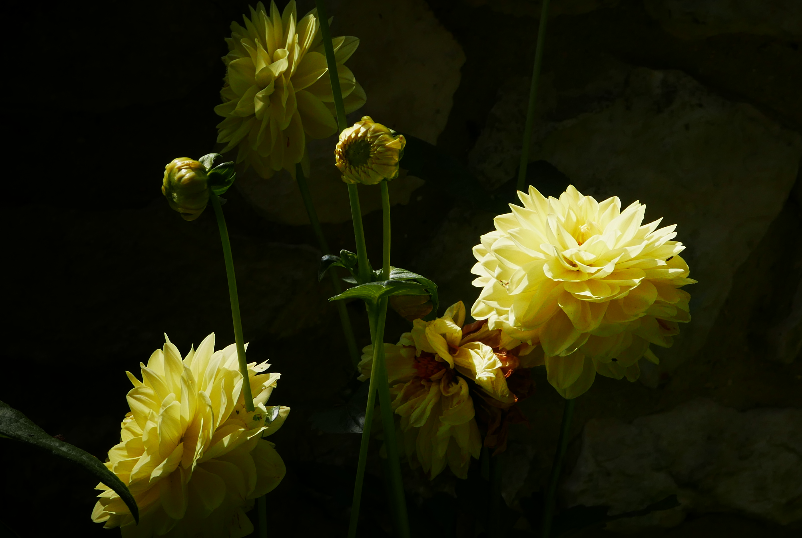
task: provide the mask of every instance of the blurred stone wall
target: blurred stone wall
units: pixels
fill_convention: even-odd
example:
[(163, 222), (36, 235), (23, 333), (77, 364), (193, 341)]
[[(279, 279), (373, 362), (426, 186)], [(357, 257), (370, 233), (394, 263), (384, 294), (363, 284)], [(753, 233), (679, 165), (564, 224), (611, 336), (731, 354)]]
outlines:
[[(583, 536), (636, 535), (699, 536), (723, 531), (727, 536), (794, 536), (802, 527), (802, 183), (798, 178), (802, 149), (802, 4), (795, 0), (552, 0), (528, 179), (546, 195), (557, 195), (572, 183), (584, 194), (646, 203), (646, 219), (675, 223), (691, 269), (691, 321), (671, 349), (635, 383), (600, 378), (577, 403), (560, 500), (562, 506), (606, 504), (618, 513), (637, 510), (674, 493), (682, 506), (586, 532)], [(3, 49), (11, 74), (2, 118), (11, 137), (2, 212), (7, 269), (0, 397), (44, 427), (101, 458), (118, 439), (128, 385), (124, 370), (136, 371), (167, 334), (183, 353), (212, 331), (223, 346), (233, 341), (221, 246), (211, 212), (188, 224), (171, 212), (158, 191), (164, 165), (176, 156), (199, 156), (215, 149), (215, 114), (229, 22), (247, 11), (247, 1), (147, 2), (103, 6), (12, 2), (17, 17)], [(334, 35), (356, 35), (363, 41), (349, 64), (368, 94), (363, 113), (434, 144), (472, 171), (492, 199), (512, 201), (541, 3), (525, 0), (331, 1)], [(283, 378), (270, 400), (293, 408), (289, 421), (273, 438), (289, 472), (276, 494), (270, 517), (277, 536), (344, 536), (359, 436), (321, 433), (308, 422), (313, 412), (342, 403), (352, 375), (328, 284), (315, 281), (319, 251), (292, 179), (278, 176), (267, 183), (245, 173), (226, 198), (250, 360), (270, 360)], [(439, 283), (444, 308), (456, 300), (473, 303), (471, 247), (492, 227), (493, 214), (476, 208), (433, 182), (410, 176), (393, 181), (393, 264), (424, 274)], [(94, 482), (53, 461), (33, 459), (17, 447), (0, 442), (4, 462), (2, 498), (27, 500), (2, 503), (0, 518), (22, 536), (45, 535), (40, 510), (48, 506), (48, 534), (110, 535), (90, 522)], [(506, 465), (504, 498), (517, 511), (546, 481), (558, 433), (563, 401), (536, 370), (537, 393), (524, 406), (531, 425), (513, 430)], [(314, 143), (310, 184), (330, 246), (354, 250), (347, 197), (330, 162), (334, 139)], [(379, 197), (362, 189), (370, 257), (381, 256)], [(444, 475), (432, 484), (409, 472), (408, 493), (418, 499), (454, 489), (454, 479)], [(367, 344), (367, 323), (363, 308), (348, 305), (360, 345)], [(394, 340), (409, 324), (395, 315), (388, 316), (388, 341)], [(523, 516), (515, 525), (523, 537), (532, 531)]]

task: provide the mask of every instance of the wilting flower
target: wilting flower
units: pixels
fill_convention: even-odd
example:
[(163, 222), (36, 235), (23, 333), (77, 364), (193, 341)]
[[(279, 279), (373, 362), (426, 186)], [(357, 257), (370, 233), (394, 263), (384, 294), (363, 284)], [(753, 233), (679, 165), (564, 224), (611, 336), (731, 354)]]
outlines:
[(615, 197), (599, 202), (570, 186), (558, 199), (544, 197), (532, 186), (528, 194), (518, 193), (524, 207), (511, 205), (512, 212), (495, 218), (496, 230), (481, 237), (481, 244), (475, 247), (474, 285), (484, 288), (472, 309), (474, 318), (487, 320), (490, 328), (498, 328), (510, 339), (509, 346), (521, 342), (538, 346), (530, 361), (545, 363), (549, 382), (566, 398), (578, 397), (591, 386), (597, 372), (605, 376), (634, 381), (639, 375), (638, 360), (644, 358), (657, 364), (658, 360), (648, 346), (652, 344), (668, 348), (679, 331), (677, 323), (690, 321), (688, 310), (689, 294), (678, 288), (696, 281), (688, 278), (689, 268), (679, 254), (684, 248), (680, 242), (673, 241), (675, 225), (657, 229), (660, 220), (642, 225), (646, 206), (636, 202), (622, 211), (619, 198)]
[(205, 167), (198, 161), (185, 157), (173, 159), (166, 167), (163, 179), (162, 192), (172, 209), (179, 212), (184, 220), (191, 221), (199, 217), (208, 203), (209, 195), (208, 179)]
[(91, 518), (108, 528), (120, 526), (124, 537), (241, 537), (251, 533), (254, 528), (245, 514), (256, 498), (274, 489), (286, 473), (284, 463), (270, 442), (261, 438), (279, 430), (290, 408), (277, 406), (265, 408), (265, 404), (280, 375), (262, 373), (270, 366), (266, 363), (248, 365), (249, 379), (256, 411), (246, 412), (242, 391), (243, 378), (239, 371), (235, 344), (215, 353), (213, 333), (183, 359), (170, 341), (151, 355), (147, 366), (141, 364), (142, 381), (126, 371), (134, 387), (126, 396), (131, 410), (122, 422), (121, 441), (109, 451), (109, 460), (105, 465), (125, 483), (135, 498), (140, 512), (140, 523), (135, 526), (133, 517), (119, 496), (102, 483), (96, 487), (102, 491)]
[[(218, 126), (218, 142), (227, 144), (221, 153), (240, 145), (236, 161), (252, 165), (260, 176), (267, 178), (284, 167), (295, 177), (295, 164), (301, 162), (305, 151), (305, 135), (316, 140), (337, 133), (333, 96), (316, 9), (297, 21), (295, 0), (291, 0), (280, 15), (275, 3), (271, 2), (269, 15), (261, 2), (251, 12), (251, 18), (244, 17), (245, 28), (234, 21), (231, 26), (232, 37), (226, 40), (230, 52), (223, 58), (228, 70), (221, 93), (224, 102), (215, 108), (216, 113), (225, 118)], [(338, 75), (346, 112), (356, 110), (365, 103), (365, 93), (345, 64), (356, 49), (360, 41), (354, 37), (338, 37), (333, 39)]]
[[(499, 331), (488, 331), (483, 321), (463, 327), (466, 311), (461, 301), (447, 309), (443, 316), (432, 321), (414, 320), (412, 332), (402, 334), (398, 344), (384, 344), (386, 365), (393, 409), (400, 418), (403, 445), (410, 465), (421, 466), (430, 479), (436, 477), (447, 465), (456, 476), (466, 479), (471, 457), (479, 458), (482, 442), (475, 416), (474, 397), (493, 402), (492, 406), (499, 410), (511, 407), (521, 394), (513, 393), (507, 381), (519, 364), (513, 352), (501, 351), (498, 355), (491, 345), (500, 339)], [(370, 377), (374, 347), (366, 346), (359, 367), (362, 381)]]
[(396, 133), (383, 125), (375, 122), (368, 116), (364, 116), (360, 121), (340, 133), (339, 141), (335, 149), (335, 164), (340, 171), (344, 182), (352, 184), (359, 183), (369, 185), (374, 185), (385, 179), (390, 180), (395, 179), (399, 173), (399, 164), (406, 142), (404, 136)]

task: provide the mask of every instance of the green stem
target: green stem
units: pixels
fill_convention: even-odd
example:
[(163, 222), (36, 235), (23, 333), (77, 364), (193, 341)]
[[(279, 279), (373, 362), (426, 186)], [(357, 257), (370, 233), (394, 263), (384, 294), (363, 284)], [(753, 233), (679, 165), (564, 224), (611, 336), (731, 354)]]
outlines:
[[(373, 418), (375, 407), (376, 393), (376, 384), (378, 383), (376, 354), (377, 345), (382, 345), (374, 339), (372, 342), (374, 347), (374, 358), (371, 367), (371, 372), (368, 393), (368, 398), (363, 425), (357, 470), (354, 487), (348, 534), (348, 538), (355, 538), (358, 525), (362, 490), (367, 461), (371, 427), (373, 422)], [(369, 313), (372, 315), (374, 309)]]
[[(327, 63), (328, 71), (331, 83), (333, 98), (337, 115), (338, 133), (346, 128), (346, 118), (333, 47), (324, 0), (316, 0), (316, 4)], [(370, 271), (366, 251), (361, 211), (357, 186), (349, 183), (348, 189), (352, 218), (354, 226), (356, 245), (359, 267), (359, 277), (362, 282), (367, 282)]]
[(371, 268), (368, 260), (362, 219), (360, 201), (356, 184), (347, 184), (348, 191), (351, 208), (351, 212), (354, 229), (355, 238), (358, 262), (358, 278), (362, 284), (371, 280), (370, 275)]
[(541, 538), (549, 538), (551, 530), (552, 519), (556, 501), (556, 493), (564, 458), (568, 443), (570, 426), (574, 408), (575, 399), (566, 399), (563, 413), (562, 422), (558, 443), (558, 447), (554, 458), (545, 502), (545, 506), (543, 516)]
[[(311, 196), (306, 179), (303, 173), (302, 167), (299, 163), (296, 167), (296, 174), (298, 187), (301, 195), (311, 224), (323, 254), (329, 254), (330, 252), (327, 242), (321, 228)], [(347, 311), (345, 302), (341, 301), (335, 301), (341, 323), (343, 333), (346, 340), (353, 367), (357, 366), (360, 360), (360, 356), (350, 319)], [(338, 277), (333, 269), (329, 271), (335, 295), (339, 295), (343, 290)]]
[(392, 504), (398, 519), (396, 533), (397, 538), (410, 538), (410, 533), (407, 514), (404, 490), (399, 460), (398, 445), (396, 440), (394, 414), (390, 397), (387, 373), (384, 354), (383, 337), (388, 302), (386, 298), (379, 300), (375, 341), (380, 343), (374, 349), (375, 373), (378, 381), (376, 389), (378, 393), (379, 403), (390, 477), (390, 486), (392, 493)]
[(346, 117), (342, 95), (330, 31), (325, 3), (323, 0), (315, 0), (322, 36), (327, 64), (337, 116), (338, 130), (340, 132), (346, 128)]
[(385, 180), (380, 181), (382, 205), (383, 219), (383, 240), (382, 275), (384, 280), (389, 280), (391, 269), (390, 261), (391, 243), (391, 226), (390, 211), (389, 188), (389, 182)]
[(543, 0), (536, 47), (534, 64), (531, 82), (528, 106), (523, 140), (522, 151), (517, 184), (517, 190), (523, 191), (526, 184), (526, 177), (529, 155), (529, 150), (534, 121), (534, 114), (537, 91), (543, 53), (547, 19), (549, 4), (549, 0)]
[(234, 329), (240, 372), (243, 377), (243, 391), (246, 411), (251, 413), (255, 410), (251, 391), (245, 351), (237, 288), (230, 242), (226, 224), (221, 205), (217, 195), (210, 193), (210, 197), (215, 214), (221, 238), (223, 248)]

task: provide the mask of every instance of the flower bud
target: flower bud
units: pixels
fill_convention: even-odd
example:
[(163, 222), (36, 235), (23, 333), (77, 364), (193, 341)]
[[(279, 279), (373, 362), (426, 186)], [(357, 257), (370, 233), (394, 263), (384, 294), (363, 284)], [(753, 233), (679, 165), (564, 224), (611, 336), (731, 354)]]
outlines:
[(376, 123), (368, 116), (364, 116), (361, 121), (342, 131), (335, 152), (335, 164), (342, 174), (343, 181), (350, 184), (359, 183), (369, 185), (375, 185), (385, 179), (391, 180), (399, 176), (399, 163), (403, 155), (403, 150), (406, 142), (404, 136), (396, 133), (383, 125)]
[(208, 177), (204, 166), (201, 162), (185, 157), (175, 159), (166, 166), (163, 180), (162, 191), (172, 209), (179, 212), (184, 220), (191, 221), (196, 219), (203, 211), (208, 203), (209, 197)]
[(430, 295), (394, 295), (389, 298), (389, 303), (390, 307), (406, 320), (411, 322), (417, 319), (421, 319), (429, 314), (433, 308)]

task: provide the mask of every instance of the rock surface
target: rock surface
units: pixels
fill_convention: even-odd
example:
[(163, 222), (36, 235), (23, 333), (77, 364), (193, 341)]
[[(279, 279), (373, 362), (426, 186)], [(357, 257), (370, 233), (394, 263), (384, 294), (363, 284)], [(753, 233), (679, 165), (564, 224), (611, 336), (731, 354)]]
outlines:
[(798, 39), (802, 34), (802, 3), (795, 0), (773, 0), (769, 2), (758, 2), (747, 0), (643, 0), (646, 10), (666, 31), (681, 38), (698, 39), (726, 33), (742, 33), (766, 35), (789, 40)]
[[(758, 409), (740, 412), (704, 399), (698, 399), (683, 404), (668, 412), (641, 417), (628, 424), (614, 419), (595, 419), (587, 422), (582, 435), (582, 446), (577, 463), (560, 488), (560, 494), (567, 505), (608, 505), (612, 514), (640, 509), (671, 494), (677, 494), (683, 512), (737, 511), (785, 525), (802, 519), (802, 409)], [(681, 522), (675, 514), (654, 514), (651, 523), (661, 520), (668, 526)]]
[[(452, 106), (452, 97), (460, 82), (460, 69), (465, 60), (461, 47), (447, 30), (442, 27), (423, 0), (388, 3), (359, 0), (333, 4), (329, 10), (335, 17), (332, 28), (333, 34), (359, 36), (360, 47), (347, 64), (367, 93), (367, 101), (363, 108), (348, 116), (351, 124), (365, 114), (397, 131), (408, 133), (433, 144), (445, 126)], [(268, 220), (294, 225), (307, 224), (308, 220), (302, 201), (293, 180), (284, 172), (264, 181), (250, 169), (239, 177), (236, 186)], [(310, 188), (320, 221), (333, 223), (349, 221), (351, 217), (347, 191), (334, 164), (333, 154), (336, 137), (310, 143), (311, 172), (309, 180)], [(424, 183), (421, 179), (409, 176), (390, 182), (391, 204), (408, 204), (410, 194)], [(362, 214), (380, 209), (379, 189), (360, 189)]]
[[(769, 119), (749, 105), (723, 99), (680, 72), (629, 68), (611, 61), (602, 62), (596, 75), (567, 87), (564, 81), (546, 79), (529, 160), (544, 160), (556, 167), (582, 192), (603, 199), (616, 194), (625, 206), (638, 199), (647, 205), (646, 221), (662, 217), (665, 224), (677, 223), (678, 239), (689, 248), (683, 254), (699, 284), (690, 287), (692, 323), (684, 327), (672, 350), (659, 350), (660, 368), (644, 369), (643, 381), (655, 386), (660, 372), (673, 369), (700, 349), (731, 288), (733, 274), (755, 247), (781, 209), (796, 180), (802, 148), (802, 137)], [(469, 160), (484, 183), (492, 188), (515, 175), (520, 147), (511, 143), (520, 136), (525, 112), (525, 87), (522, 80), (506, 85)]]

